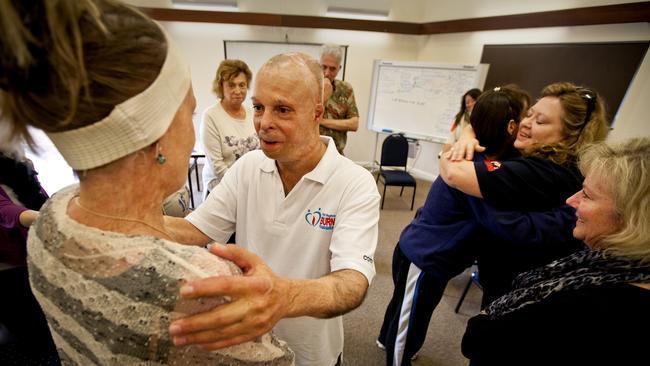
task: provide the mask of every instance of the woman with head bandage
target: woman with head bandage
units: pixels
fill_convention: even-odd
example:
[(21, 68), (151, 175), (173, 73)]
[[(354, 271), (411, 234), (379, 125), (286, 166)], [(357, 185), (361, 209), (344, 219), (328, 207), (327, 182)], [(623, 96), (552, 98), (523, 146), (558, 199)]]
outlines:
[(198, 346), (174, 347), (167, 331), (172, 320), (209, 309), (230, 300), (221, 297), (196, 300), (179, 300), (177, 291), (184, 280), (219, 275), (240, 275), (240, 270), (233, 264), (210, 254), (203, 248), (178, 244), (167, 228), (160, 208), (164, 199), (184, 184), (194, 137), (192, 114), (195, 107), (189, 72), (178, 51), (160, 26), (133, 8), (114, 1), (102, 0), (56, 2), (1, 2), (0, 7), (0, 24), (15, 31), (0, 33), (0, 99), (3, 123), (11, 123), (15, 134), (27, 136), (27, 125), (43, 129), (79, 177), (79, 184), (59, 191), (43, 206), (39, 219), (32, 225), (28, 239), (28, 267), (33, 291), (46, 316), (61, 359), (70, 364), (198, 364), (293, 365), (293, 352), (281, 341), (267, 333), (256, 341), (209, 352)]

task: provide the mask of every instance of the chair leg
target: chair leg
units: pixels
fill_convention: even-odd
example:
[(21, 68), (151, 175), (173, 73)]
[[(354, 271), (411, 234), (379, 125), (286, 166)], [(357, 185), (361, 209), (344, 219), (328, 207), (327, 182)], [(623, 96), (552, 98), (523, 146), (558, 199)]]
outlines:
[(456, 313), (458, 313), (461, 306), (467, 294), (472, 283), (472, 278), (471, 275), (459, 299), (454, 311)]
[(196, 179), (197, 185), (197, 191), (201, 191), (199, 175), (198, 166), (198, 159), (196, 156), (194, 159), (194, 167)]
[(386, 185), (384, 185), (383, 195), (382, 196), (381, 209), (383, 209), (384, 201), (386, 193)]
[(400, 198), (402, 195), (404, 190), (404, 186), (402, 186), (400, 192)]
[(413, 210), (414, 204), (414, 200), (416, 192), (416, 186), (414, 186), (413, 189), (414, 189), (413, 193), (411, 206), (411, 210)]
[(192, 179), (191, 170), (189, 170), (188, 173), (188, 179), (189, 191), (191, 207), (192, 208), (194, 209), (195, 207), (193, 194), (193, 190)]

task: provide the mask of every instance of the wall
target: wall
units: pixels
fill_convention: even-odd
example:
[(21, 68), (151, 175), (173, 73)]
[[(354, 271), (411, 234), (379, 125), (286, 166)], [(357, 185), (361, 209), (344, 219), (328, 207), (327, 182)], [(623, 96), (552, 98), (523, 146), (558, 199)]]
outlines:
[(290, 42), (322, 43), (332, 42), (349, 45), (346, 69), (346, 80), (354, 86), (356, 99), (361, 116), (359, 131), (350, 134), (346, 155), (353, 160), (364, 164), (373, 160), (372, 154), (376, 134), (365, 129), (371, 81), (373, 59), (416, 60), (419, 50), (424, 44), (427, 37), (368, 32), (314, 29), (302, 29), (282, 27), (272, 27), (181, 22), (163, 22), (164, 26), (184, 53), (191, 67), (194, 92), (197, 100), (197, 107), (195, 115), (195, 124), (199, 121), (201, 112), (216, 101), (216, 97), (211, 91), (212, 83), (217, 66), (223, 59), (223, 40), (284, 41), (286, 34)]
[[(416, 60), (419, 50), (424, 44), (426, 37), (372, 32), (295, 28), (183, 22), (161, 22), (183, 53), (191, 68), (193, 89), (197, 102), (194, 118), (196, 128), (199, 124), (202, 111), (217, 101), (216, 96), (212, 92), (212, 83), (218, 65), (224, 58), (223, 40), (285, 41), (285, 34), (290, 42), (321, 43), (337, 43), (349, 45), (346, 78), (354, 87), (361, 118), (359, 131), (349, 134), (353, 137), (346, 150), (346, 154), (353, 160), (365, 164), (373, 160), (372, 154), (376, 134), (365, 129), (371, 81), (373, 59)], [(69, 168), (47, 138), (38, 136), (38, 144), (42, 146), (39, 154), (29, 154), (33, 160), (37, 160), (36, 169), (45, 173), (40, 176), (42, 182), (48, 182), (48, 192), (52, 193), (74, 182), (74, 177), (68, 175), (64, 177), (48, 173), (53, 170), (69, 171)], [(247, 102), (250, 104), (250, 93)]]
[[(263, 13), (312, 16), (325, 16), (328, 6), (356, 9), (377, 10), (389, 10), (388, 19), (392, 21), (413, 22), (418, 23), (460, 19), (540, 12), (576, 8), (642, 2), (647, 0), (556, 0), (534, 1), (508, 0), (465, 0), (443, 1), (421, 0), (276, 0), (237, 0), (237, 9), (241, 12)], [(174, 6), (173, 0), (122, 0), (136, 6), (165, 8)], [(210, 2), (219, 3), (219, 1), (202, 1), (191, 0), (184, 3), (196, 3), (190, 8), (208, 10), (216, 9), (209, 6)]]
[(556, 0), (534, 1), (508, 0), (462, 0), (448, 1), (444, 2), (444, 9), (441, 9), (441, 4), (437, 1), (428, 1), (424, 0), (420, 2), (424, 7), (421, 20), (426, 22), (484, 17), (541, 12), (578, 8), (640, 2), (645, 0)]
[[(372, 63), (374, 59), (403, 60), (443, 63), (478, 63), (484, 44), (556, 43), (567, 42), (605, 42), (650, 40), (650, 23), (638, 24), (544, 28), (448, 34), (427, 36), (415, 36), (353, 31), (197, 23), (165, 22), (165, 26), (184, 52), (192, 68), (193, 86), (197, 101), (197, 118), (203, 110), (216, 101), (216, 97), (211, 93), (211, 85), (217, 65), (223, 58), (223, 40), (249, 40), (284, 41), (286, 35), (291, 42), (325, 43), (330, 42), (349, 45), (346, 79), (354, 86), (360, 117), (360, 130), (350, 134), (346, 154), (354, 161), (366, 166), (379, 157), (380, 145), (384, 137), (367, 130), (367, 114), (371, 83)], [(650, 56), (647, 55), (620, 109), (615, 128), (610, 135), (610, 139), (621, 139), (633, 136), (650, 135), (650, 127), (644, 106), (650, 98)], [(440, 149), (440, 144), (423, 142), (417, 160), (411, 159), (409, 165), (416, 176), (432, 180), (438, 175), (437, 154)], [(41, 175), (42, 181), (46, 181), (47, 177)]]
[[(374, 59), (398, 60), (413, 60), (425, 62), (471, 64), (479, 62), (484, 44), (558, 43), (567, 42), (608, 42), (650, 40), (650, 25), (646, 23), (614, 25), (542, 28), (448, 34), (427, 36), (415, 36), (353, 31), (275, 27), (175, 22), (165, 22), (165, 26), (184, 52), (192, 68), (194, 92), (197, 98), (197, 122), (201, 111), (216, 101), (215, 97), (211, 92), (211, 85), (217, 65), (223, 58), (223, 40), (246, 40), (283, 41), (286, 35), (291, 42), (325, 43), (331, 42), (349, 45), (346, 80), (354, 86), (357, 103), (360, 113), (360, 128), (356, 133), (349, 133), (346, 155), (354, 161), (366, 166), (379, 157), (381, 140), (385, 137), (370, 131), (366, 128), (371, 81), (372, 63)], [(647, 55), (621, 107), (612, 137), (621, 138), (637, 135), (649, 135), (650, 131), (641, 107), (642, 101), (650, 100), (650, 59)], [(438, 175), (437, 155), (441, 145), (423, 141), (417, 160), (411, 159), (412, 173), (422, 178), (432, 180)]]
[[(612, 42), (650, 40), (650, 24), (646, 23), (633, 24), (525, 29), (447, 34), (429, 36), (424, 46), (418, 54), (418, 61), (476, 64), (480, 61), (483, 44), (563, 43), (576, 42)], [(650, 99), (650, 57), (647, 53), (645, 58), (631, 85), (620, 109), (610, 139), (618, 139), (634, 136), (650, 136), (650, 126), (646, 111), (642, 109), (642, 104)], [(412, 169), (415, 174), (425, 178), (432, 178), (438, 174), (437, 154), (440, 150), (440, 144), (424, 142), (418, 160)]]
[(626, 96), (616, 118), (616, 125), (607, 138), (612, 141), (616, 141), (633, 137), (644, 136), (650, 136), (650, 119), (648, 116), (647, 104), (650, 99), (650, 54), (646, 54), (645, 58), (630, 86)]

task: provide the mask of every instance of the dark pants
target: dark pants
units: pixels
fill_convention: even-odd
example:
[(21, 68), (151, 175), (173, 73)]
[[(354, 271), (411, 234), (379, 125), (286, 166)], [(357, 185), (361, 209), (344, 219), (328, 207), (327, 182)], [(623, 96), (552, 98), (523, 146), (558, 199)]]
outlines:
[[(411, 359), (423, 345), (433, 311), (443, 295), (447, 281), (441, 281), (430, 275), (417, 269), (401, 251), (398, 244), (394, 250), (392, 266), (392, 275), (395, 288), (391, 299), (387, 307), (383, 322), (378, 339), (386, 348), (386, 366), (397, 364), (404, 366), (411, 366)], [(401, 315), (405, 312), (410, 313), (406, 317)], [(396, 354), (401, 360), (395, 360)]]
[(583, 244), (564, 242), (558, 245), (529, 246), (503, 243), (496, 237), (482, 229), (477, 229), (468, 240), (448, 248), (441, 247), (436, 256), (429, 258), (427, 272), (421, 271), (403, 254), (398, 243), (393, 254), (392, 275), (395, 288), (387, 308), (378, 340), (386, 347), (386, 366), (398, 365), (403, 366), (411, 365), (411, 358), (421, 347), (424, 341), (430, 319), (443, 294), (449, 280), (461, 273), (477, 259), (483, 293), (482, 307), (509, 291), (516, 274), (535, 268), (572, 253)]

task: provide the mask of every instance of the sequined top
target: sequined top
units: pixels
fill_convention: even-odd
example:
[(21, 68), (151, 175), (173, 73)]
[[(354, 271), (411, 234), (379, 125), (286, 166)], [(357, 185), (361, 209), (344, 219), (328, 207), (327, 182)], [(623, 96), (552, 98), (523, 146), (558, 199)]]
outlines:
[[(334, 80), (333, 85), (333, 90), (332, 94), (325, 104), (325, 111), (323, 119), (348, 119), (354, 117), (358, 117), (358, 110), (356, 104), (352, 86), (347, 82), (339, 80)], [(320, 134), (326, 136), (332, 137), (336, 145), (338, 151), (342, 154), (347, 142), (347, 131), (342, 131), (336, 130), (322, 126), (320, 126)]]
[(57, 193), (44, 205), (39, 218), (32, 227), (28, 239), (28, 261), (30, 280), (34, 294), (44, 311), (61, 359), (64, 364), (160, 365), (164, 364), (185, 365), (209, 364), (214, 365), (294, 365), (294, 355), (285, 343), (268, 334), (254, 341), (210, 352), (195, 346), (174, 347), (167, 329), (170, 322), (177, 318), (207, 310), (228, 301), (223, 297), (192, 300), (180, 299), (178, 295), (181, 280), (219, 275), (240, 275), (241, 271), (233, 264), (211, 254), (204, 248), (182, 245), (170, 241), (143, 235), (128, 235), (96, 229), (76, 222), (67, 215), (67, 205), (77, 195), (78, 187), (72, 186)]

